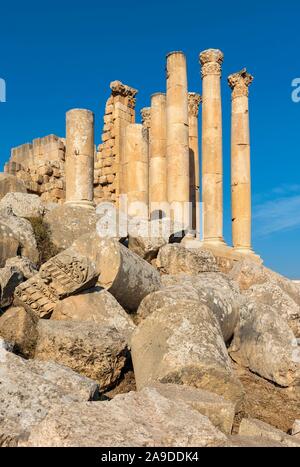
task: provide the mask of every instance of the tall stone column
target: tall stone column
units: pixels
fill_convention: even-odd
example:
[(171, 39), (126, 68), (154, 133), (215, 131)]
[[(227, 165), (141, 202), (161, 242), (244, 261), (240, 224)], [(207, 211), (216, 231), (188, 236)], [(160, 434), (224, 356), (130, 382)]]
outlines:
[(135, 217), (148, 218), (149, 189), (148, 188), (148, 167), (149, 163), (148, 156), (148, 150), (147, 137), (142, 124), (129, 124), (125, 130), (125, 144), (124, 153), (125, 157), (124, 174), (127, 190), (127, 203), (128, 215)]
[(66, 170), (65, 178), (66, 184), (66, 203), (89, 208), (94, 208), (93, 197), (94, 165), (94, 113), (85, 109), (72, 109), (66, 113)]
[(199, 238), (200, 232), (200, 187), (199, 176), (200, 178), (199, 169), (199, 152), (198, 129), (198, 118), (199, 106), (201, 102), (201, 96), (191, 91), (188, 95), (189, 125), (189, 147), (190, 169), (190, 199), (192, 203), (192, 227), (196, 234), (196, 238)]
[(167, 203), (167, 172), (166, 149), (166, 95), (163, 93), (156, 93), (151, 96), (151, 123), (149, 139), (150, 141), (149, 155), (150, 159), (149, 164), (149, 196), (150, 216), (154, 218), (161, 218), (168, 214)]
[(167, 188), (168, 200), (171, 210), (171, 216), (176, 220), (189, 226), (190, 220), (189, 212), (187, 210), (189, 199), (189, 139), (188, 116), (188, 100), (187, 79), (186, 58), (182, 51), (171, 52), (167, 56), (167, 69), (166, 116), (167, 152)]
[(250, 163), (249, 113), (248, 100), (248, 88), (254, 78), (244, 69), (242, 71), (229, 75), (228, 82), (232, 90), (232, 116), (231, 139), (231, 181), (232, 203), (232, 236), (234, 248), (242, 253), (251, 252), (251, 186)]
[(213, 243), (223, 243), (223, 178), (222, 155), (222, 122), (221, 89), (220, 83), (221, 73), (221, 65), (223, 61), (223, 53), (217, 49), (209, 49), (200, 53), (200, 62), (202, 66), (202, 77), (203, 81), (202, 96), (202, 191), (203, 213), (203, 237), (204, 242)]

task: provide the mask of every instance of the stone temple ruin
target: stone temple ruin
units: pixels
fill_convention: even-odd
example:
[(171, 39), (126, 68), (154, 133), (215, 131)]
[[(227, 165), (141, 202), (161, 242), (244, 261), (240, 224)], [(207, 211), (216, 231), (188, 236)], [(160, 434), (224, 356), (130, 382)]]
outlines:
[[(251, 195), (248, 88), (254, 78), (244, 70), (229, 76), (228, 83), (232, 90), (231, 182), (232, 200), (232, 229), (233, 247), (227, 246), (223, 239), (223, 184), (222, 149), (221, 68), (224, 54), (218, 49), (209, 49), (200, 53), (202, 81), (202, 95), (188, 91), (186, 59), (184, 54), (179, 51), (168, 53), (166, 62), (166, 93), (156, 93), (151, 96), (151, 107), (142, 109), (142, 124), (135, 123), (135, 109), (137, 90), (118, 81), (110, 83), (111, 94), (106, 103), (102, 136), (102, 142), (96, 150), (94, 144), (94, 114), (87, 109), (72, 109), (66, 115), (66, 139), (51, 135), (12, 149), (10, 160), (5, 165), (5, 172), (16, 177), (24, 184), (27, 192), (37, 194), (46, 202), (66, 203), (93, 209), (100, 202), (111, 202), (123, 210), (121, 201), (125, 194), (127, 215), (143, 218), (168, 217), (182, 221), (189, 232), (184, 239), (185, 245), (209, 249), (222, 256), (238, 258), (242, 255), (251, 255), (252, 259), (260, 261), (251, 248)], [(198, 118), (200, 104), (202, 104), (201, 170), (199, 161)], [(200, 229), (204, 235), (200, 240)], [(200, 199), (202, 208), (200, 216)]]

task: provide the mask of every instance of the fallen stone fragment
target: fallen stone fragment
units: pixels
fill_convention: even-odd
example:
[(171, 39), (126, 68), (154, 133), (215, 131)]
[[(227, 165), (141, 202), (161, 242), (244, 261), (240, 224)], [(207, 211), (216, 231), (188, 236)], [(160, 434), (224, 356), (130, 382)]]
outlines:
[(191, 300), (178, 301), (173, 304), (166, 304), (149, 315), (135, 330), (131, 340), (132, 356), (137, 388), (140, 389), (146, 386), (150, 386), (155, 382), (183, 384), (189, 386), (200, 388), (216, 393), (233, 402), (239, 404), (244, 394), (241, 383), (234, 375), (218, 321), (207, 306)]
[(93, 379), (98, 383), (101, 391), (105, 391), (114, 385), (119, 379), (128, 359), (128, 351), (125, 335), (117, 331), (115, 327), (106, 325), (101, 325), (92, 322), (72, 321), (40, 320), (38, 326), (38, 339), (35, 354), (35, 359), (46, 361), (53, 361), (66, 366), (81, 374)]
[(12, 343), (14, 346), (14, 351), (23, 356), (28, 358), (33, 356), (37, 338), (37, 317), (32, 313), (27, 311), (22, 307), (14, 307), (8, 309), (0, 318), (0, 336), (7, 341)]
[(178, 401), (183, 402), (193, 409), (209, 418), (213, 425), (225, 434), (231, 434), (233, 422), (235, 414), (235, 405), (231, 402), (211, 392), (183, 385), (173, 384), (167, 384), (155, 383), (152, 387), (162, 396), (175, 402)]
[(281, 386), (286, 387), (299, 385), (300, 381), (300, 349), (297, 344), (297, 340), (285, 320), (270, 306), (255, 302), (251, 302), (240, 308), (240, 320), (234, 335), (234, 338), (229, 349), (229, 353), (232, 359), (241, 365), (248, 368), (256, 374)]
[(229, 444), (230, 442), (230, 447), (286, 447), (280, 442), (270, 439), (264, 437), (256, 436), (249, 436), (235, 435), (231, 435), (233, 436), (228, 436)]
[(244, 418), (241, 423), (239, 429), (239, 434), (243, 436), (254, 436), (261, 437), (276, 441), (281, 443), (285, 446), (290, 447), (300, 447), (300, 440), (295, 439), (295, 437), (288, 435), (280, 430), (260, 420), (256, 419), (248, 418)]
[(19, 270), (12, 266), (6, 266), (0, 269), (0, 307), (7, 307), (12, 304), (14, 296), (14, 292), (17, 286), (24, 280), (24, 276)]
[(218, 272), (219, 270), (214, 257), (211, 252), (204, 250), (200, 250), (191, 248), (187, 248), (179, 244), (172, 244), (166, 245), (160, 248), (157, 260), (157, 267), (163, 272), (167, 274), (175, 274), (184, 273), (194, 275), (205, 272)]
[(105, 325), (116, 328), (120, 332), (127, 336), (128, 341), (135, 327), (133, 321), (113, 296), (107, 291), (98, 287), (80, 293), (66, 298), (58, 302), (54, 309), (51, 319), (60, 320), (91, 321), (100, 325)]
[(27, 190), (25, 185), (23, 181), (19, 180), (16, 176), (9, 174), (4, 173), (0, 173), (0, 199), (1, 199), (8, 193), (14, 192), (27, 193)]
[(41, 217), (44, 215), (45, 209), (44, 205), (41, 199), (38, 195), (25, 193), (10, 192), (3, 197), (0, 202), (0, 208), (10, 208), (15, 216), (26, 218), (30, 218)]
[(6, 260), (5, 266), (13, 267), (17, 270), (21, 272), (23, 275), (25, 280), (27, 280), (34, 276), (38, 271), (33, 262), (28, 259), (29, 258), (17, 256), (16, 257), (12, 257)]
[(292, 436), (296, 436), (295, 437), (300, 439), (300, 419), (296, 419), (293, 425), (291, 432)]
[(117, 396), (110, 402), (76, 403), (67, 405), (57, 404), (42, 422), (35, 426), (31, 431), (28, 441), (19, 443), (23, 446), (48, 447), (149, 447), (193, 447), (226, 446), (228, 442), (226, 436), (214, 427), (209, 419), (180, 401), (175, 402), (162, 396), (154, 388), (146, 388), (139, 393), (131, 392), (127, 394)]

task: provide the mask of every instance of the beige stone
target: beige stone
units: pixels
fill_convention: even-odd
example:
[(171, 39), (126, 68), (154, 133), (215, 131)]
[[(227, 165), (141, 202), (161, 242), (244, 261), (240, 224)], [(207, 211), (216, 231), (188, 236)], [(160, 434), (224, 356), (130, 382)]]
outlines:
[(232, 203), (232, 232), (233, 246), (239, 251), (247, 254), (251, 253), (251, 186), (250, 161), (249, 113), (248, 96), (248, 88), (254, 78), (244, 70), (229, 76), (228, 83), (232, 90), (232, 112), (231, 135), (231, 181)]
[(221, 94), (220, 80), (221, 76), (221, 67), (223, 60), (223, 53), (217, 49), (209, 49), (200, 53), (200, 62), (202, 66), (202, 78), (203, 82), (202, 95), (202, 191), (203, 213), (203, 233), (205, 242), (223, 242), (223, 179), (222, 146), (222, 117)]
[(198, 94), (190, 91), (188, 95), (189, 113), (189, 152), (190, 174), (190, 200), (192, 204), (192, 228), (195, 232), (198, 239), (200, 236), (200, 195), (199, 152), (198, 129), (198, 118), (199, 106), (201, 102), (201, 96)]
[(168, 202), (170, 203), (171, 217), (177, 221), (182, 222), (189, 227), (190, 220), (190, 212), (188, 204), (190, 200), (189, 163), (189, 138), (188, 115), (188, 100), (187, 79), (186, 58), (182, 51), (171, 52), (167, 56), (167, 65), (166, 69), (167, 77), (166, 106), (166, 131), (167, 175), (167, 186)]
[(4, 197), (7, 193), (14, 192), (27, 193), (27, 190), (25, 185), (23, 181), (19, 179), (15, 176), (11, 174), (5, 173), (0, 173), (0, 199)]
[(94, 168), (94, 115), (91, 111), (84, 109), (73, 109), (67, 112), (66, 119), (66, 203), (92, 208), (93, 206), (93, 190)]
[(14, 351), (27, 358), (33, 356), (37, 337), (37, 333), (36, 329), (37, 325), (37, 319), (35, 315), (30, 312), (28, 312), (22, 307), (11, 307), (0, 318), (0, 336), (6, 341), (10, 342), (14, 347)]
[(156, 93), (151, 96), (151, 123), (149, 139), (149, 198), (150, 216), (154, 218), (158, 218), (168, 214), (168, 209), (166, 209), (167, 199), (167, 173), (166, 150), (166, 95), (163, 93)]
[(260, 420), (256, 419), (248, 418), (244, 418), (241, 422), (239, 429), (239, 434), (243, 436), (255, 436), (260, 437), (279, 442), (288, 447), (300, 447), (300, 440), (295, 439), (293, 436), (290, 436), (278, 429)]

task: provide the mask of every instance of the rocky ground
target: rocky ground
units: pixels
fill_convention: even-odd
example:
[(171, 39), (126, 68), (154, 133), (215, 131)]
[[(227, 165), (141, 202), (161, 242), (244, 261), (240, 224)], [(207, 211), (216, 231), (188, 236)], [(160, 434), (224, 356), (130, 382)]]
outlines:
[(36, 195), (8, 193), (0, 202), (0, 446), (276, 446), (285, 447), (300, 446), (300, 288), (298, 284), (249, 259), (229, 261), (202, 249), (186, 248), (175, 234), (181, 231), (179, 226), (166, 219), (149, 222), (141, 221), (130, 230), (128, 237), (103, 238), (96, 232), (97, 214), (91, 210), (44, 204)]

